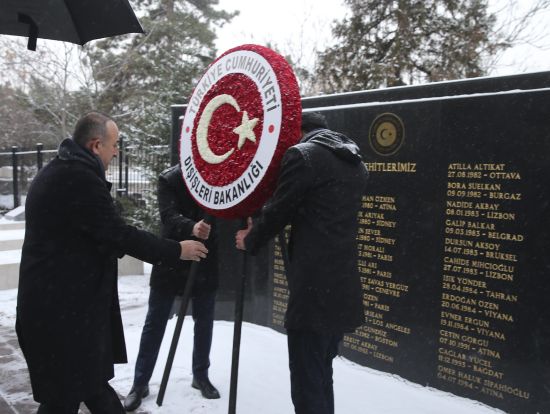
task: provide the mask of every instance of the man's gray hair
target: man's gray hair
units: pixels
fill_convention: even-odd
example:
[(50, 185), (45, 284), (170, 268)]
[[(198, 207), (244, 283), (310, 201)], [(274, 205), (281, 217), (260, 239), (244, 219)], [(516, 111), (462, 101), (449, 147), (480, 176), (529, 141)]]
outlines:
[(102, 140), (106, 139), (107, 131), (106, 123), (110, 121), (114, 121), (111, 117), (103, 113), (96, 111), (91, 111), (80, 118), (76, 124), (73, 135), (73, 140), (79, 145), (83, 147), (93, 138), (98, 137)]

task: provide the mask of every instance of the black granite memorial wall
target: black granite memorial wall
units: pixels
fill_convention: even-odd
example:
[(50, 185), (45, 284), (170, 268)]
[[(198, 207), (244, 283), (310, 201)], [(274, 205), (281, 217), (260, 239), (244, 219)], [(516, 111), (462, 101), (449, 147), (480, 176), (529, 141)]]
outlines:
[[(304, 99), (304, 108), (325, 113), (331, 127), (357, 140), (371, 174), (359, 218), (357, 265), (362, 277), (366, 323), (354, 333), (345, 337), (341, 351), (344, 356), (365, 366), (399, 375), (406, 379), (480, 401), (510, 413), (550, 413), (550, 313), (546, 299), (550, 292), (550, 209), (550, 72), (512, 77), (483, 79)], [(273, 243), (250, 262), (244, 319), (282, 331), (288, 293), (284, 273), (284, 263), (278, 243)], [(223, 250), (221, 264), (222, 280), (218, 318), (231, 319), (232, 300), (239, 276), (239, 255), (234, 249), (234, 231), (239, 227), (237, 222), (222, 222), (218, 228)], [(174, 120), (180, 116), (182, 107), (174, 107)], [(354, 95), (350, 104), (346, 103), (349, 96)]]

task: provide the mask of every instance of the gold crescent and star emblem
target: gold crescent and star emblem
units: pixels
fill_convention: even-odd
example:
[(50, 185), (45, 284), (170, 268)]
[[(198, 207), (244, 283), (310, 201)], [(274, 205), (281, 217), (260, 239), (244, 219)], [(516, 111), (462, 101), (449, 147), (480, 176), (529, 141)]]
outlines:
[(405, 132), (403, 122), (398, 116), (392, 113), (384, 113), (377, 116), (371, 124), (369, 135), (369, 142), (371, 147), (377, 154), (385, 156), (395, 154), (400, 149), (403, 144), (405, 136)]
[(379, 144), (385, 147), (391, 146), (395, 141), (397, 137), (397, 131), (395, 125), (389, 122), (382, 122), (376, 131), (376, 137)]
[[(199, 153), (203, 160), (210, 164), (219, 164), (223, 162), (233, 154), (235, 148), (233, 148), (223, 154), (219, 155), (215, 154), (210, 147), (208, 141), (208, 131), (213, 114), (218, 108), (225, 104), (231, 105), (237, 112), (241, 112), (240, 107), (234, 97), (228, 94), (222, 94), (215, 97), (207, 104), (202, 113), (197, 127), (196, 138), (197, 148)], [(242, 111), (242, 117), (241, 124), (232, 131), (239, 136), (237, 147), (238, 151), (243, 147), (247, 140), (256, 143), (256, 136), (253, 130), (259, 120), (258, 118), (250, 119), (246, 111)]]

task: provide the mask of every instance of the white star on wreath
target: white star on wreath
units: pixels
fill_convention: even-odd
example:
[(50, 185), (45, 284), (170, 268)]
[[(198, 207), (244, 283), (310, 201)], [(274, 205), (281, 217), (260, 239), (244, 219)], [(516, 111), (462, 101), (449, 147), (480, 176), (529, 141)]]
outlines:
[(250, 120), (246, 111), (243, 111), (243, 113), (241, 125), (233, 129), (233, 132), (239, 135), (238, 147), (239, 151), (245, 143), (247, 139), (255, 143), (256, 143), (256, 137), (253, 130), (256, 125), (258, 121), (258, 118), (253, 118), (255, 119)]

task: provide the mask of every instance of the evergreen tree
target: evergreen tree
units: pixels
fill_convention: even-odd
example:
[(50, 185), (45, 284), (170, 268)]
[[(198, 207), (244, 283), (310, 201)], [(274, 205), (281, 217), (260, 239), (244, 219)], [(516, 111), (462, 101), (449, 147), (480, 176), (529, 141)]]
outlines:
[[(171, 128), (171, 105), (186, 103), (193, 89), (207, 67), (216, 57), (214, 25), (222, 25), (235, 15), (214, 9), (219, 0), (136, 0), (134, 4), (146, 35), (128, 35), (124, 41), (119, 37), (98, 42), (88, 50), (93, 76), (99, 83), (98, 93), (94, 100), (98, 108), (116, 117), (126, 144), (141, 150), (133, 153), (132, 164), (138, 163), (140, 175), (156, 184), (158, 175), (169, 163), (170, 158), (167, 150), (158, 146), (169, 144)], [(126, 217), (130, 222), (155, 230), (159, 222), (156, 201), (156, 190), (140, 194), (141, 199), (136, 203), (129, 198), (122, 200)]]
[(486, 74), (485, 58), (511, 45), (498, 39), (494, 31), (496, 16), (488, 12), (487, 0), (344, 0), (351, 14), (332, 28), (337, 44), (320, 53), (316, 73), (322, 91), (329, 92), (357, 90), (480, 76)]
[(146, 34), (129, 36), (122, 44), (120, 38), (109, 39), (96, 43), (94, 48), (89, 51), (95, 78), (100, 82), (99, 106), (105, 111), (122, 117), (121, 125), (133, 145), (148, 146), (168, 143), (171, 123), (169, 105), (186, 102), (196, 82), (207, 66), (216, 56), (214, 45), (215, 35), (212, 25), (220, 25), (230, 20), (233, 15), (213, 8), (219, 0), (137, 0), (135, 4)]

